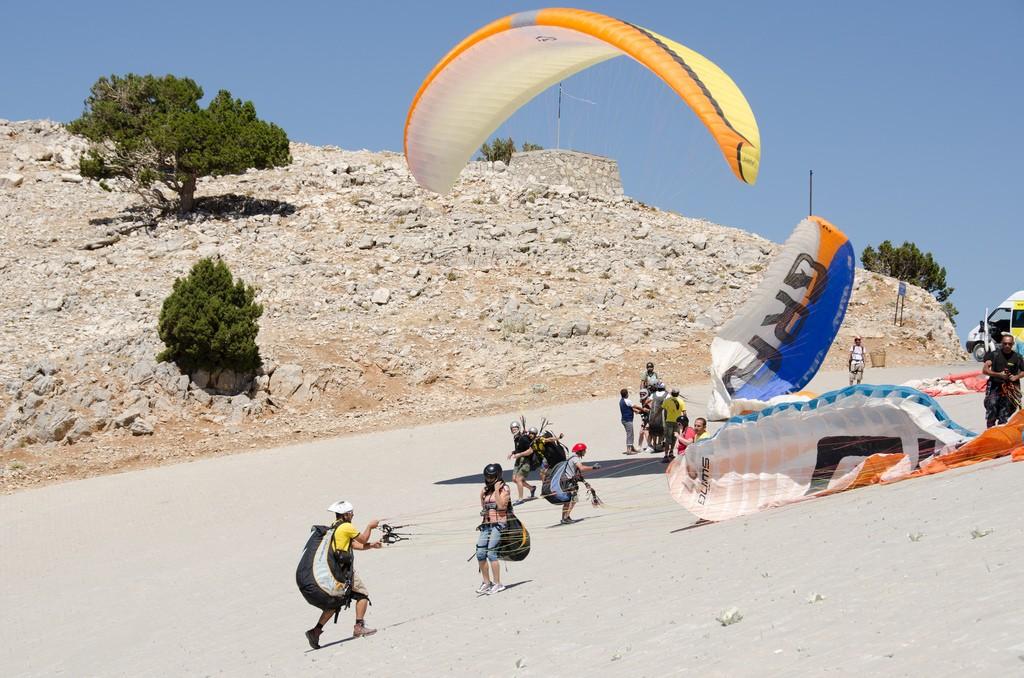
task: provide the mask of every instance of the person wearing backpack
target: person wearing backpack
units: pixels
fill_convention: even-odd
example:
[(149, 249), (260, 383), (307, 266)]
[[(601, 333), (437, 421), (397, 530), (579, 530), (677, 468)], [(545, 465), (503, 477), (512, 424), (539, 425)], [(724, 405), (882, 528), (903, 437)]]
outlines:
[(526, 434), (514, 434), (514, 450), (507, 457), (514, 460), (513, 479), (518, 491), (518, 498), (514, 505), (520, 505), (528, 500), (524, 495), (528, 488), (530, 499), (534, 499), (537, 487), (529, 483), (528, 478), (531, 471), (540, 466), (540, 460), (536, 455), (533, 445), (538, 436), (537, 428), (531, 427)]
[(678, 419), (686, 413), (686, 405), (684, 400), (680, 396), (680, 392), (678, 388), (671, 389), (671, 396), (663, 402), (665, 436), (664, 455), (662, 459), (662, 463), (669, 463), (673, 457), (673, 448), (676, 443), (676, 431)]
[[(361, 532), (353, 526), (354, 508), (350, 502), (342, 500), (334, 503), (327, 509), (335, 513), (336, 522), (331, 528), (333, 532), (330, 547), (335, 553), (344, 555), (351, 561), (351, 550), (361, 550), (378, 549), (382, 547), (382, 541), (370, 542), (371, 532), (378, 527), (380, 520), (371, 520)], [(369, 595), (365, 586), (353, 569), (351, 573), (350, 598), (356, 601), (355, 625), (352, 636), (357, 638), (373, 635), (377, 630), (365, 626), (365, 616), (369, 602)], [(340, 607), (324, 608), (317, 625), (305, 632), (306, 638), (313, 649), (320, 649), (319, 640), (326, 622), (340, 611)]]
[(664, 444), (665, 428), (665, 413), (663, 405), (668, 396), (663, 383), (659, 382), (654, 393), (652, 394), (651, 399), (650, 411), (648, 420), (649, 432), (649, 439), (652, 453), (656, 453), (661, 452)]
[(498, 561), (498, 547), (501, 541), (502, 531), (506, 529), (512, 510), (510, 506), (510, 492), (502, 477), (502, 467), (496, 463), (489, 463), (483, 470), (484, 486), (480, 493), (481, 515), (482, 521), (478, 528), (479, 532), (476, 547), (476, 556), (482, 581), (476, 592), (480, 595), (490, 595), (502, 592), (506, 587), (500, 582), (500, 565)]
[(571, 518), (571, 512), (576, 504), (579, 483), (583, 481), (584, 473), (600, 469), (600, 462), (589, 465), (583, 464), (583, 458), (588, 450), (586, 443), (579, 442), (572, 447), (572, 454), (566, 461), (563, 472), (562, 486), (566, 489), (569, 495), (569, 501), (563, 504), (560, 524), (571, 524), (577, 521)]

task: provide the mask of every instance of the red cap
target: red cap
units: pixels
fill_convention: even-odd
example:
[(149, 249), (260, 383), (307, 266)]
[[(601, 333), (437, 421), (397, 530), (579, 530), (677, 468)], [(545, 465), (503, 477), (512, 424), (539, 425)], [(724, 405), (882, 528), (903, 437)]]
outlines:
[(574, 453), (585, 452), (587, 451), (587, 447), (585, 443), (578, 443), (573, 446), (572, 451)]

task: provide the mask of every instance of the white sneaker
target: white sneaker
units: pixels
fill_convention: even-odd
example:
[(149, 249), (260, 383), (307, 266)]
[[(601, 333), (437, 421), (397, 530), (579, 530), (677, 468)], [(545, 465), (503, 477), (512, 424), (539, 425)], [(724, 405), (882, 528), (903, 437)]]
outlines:
[(502, 591), (506, 590), (506, 586), (500, 584), (493, 584), (490, 588), (487, 593), (489, 595), (493, 595)]
[(479, 594), (487, 594), (491, 588), (492, 585), (488, 582), (484, 582), (475, 590)]

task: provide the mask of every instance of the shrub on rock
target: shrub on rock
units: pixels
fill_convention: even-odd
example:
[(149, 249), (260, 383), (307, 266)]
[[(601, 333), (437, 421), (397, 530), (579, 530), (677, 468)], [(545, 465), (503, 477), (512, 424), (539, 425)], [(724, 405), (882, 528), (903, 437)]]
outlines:
[(195, 264), (187, 277), (176, 279), (172, 292), (163, 302), (158, 325), (159, 336), (167, 348), (156, 357), (161, 361), (173, 361), (184, 371), (229, 369), (241, 372), (251, 372), (262, 364), (256, 339), (259, 329), (257, 321), (264, 309), (254, 301), (256, 289), (240, 280), (235, 281), (225, 263), (205, 258)]

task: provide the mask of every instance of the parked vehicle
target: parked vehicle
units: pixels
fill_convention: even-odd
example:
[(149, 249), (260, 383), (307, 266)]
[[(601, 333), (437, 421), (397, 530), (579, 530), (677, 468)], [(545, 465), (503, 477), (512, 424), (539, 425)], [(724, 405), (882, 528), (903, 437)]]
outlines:
[(1011, 295), (979, 322), (978, 326), (971, 330), (965, 343), (966, 348), (978, 362), (983, 361), (986, 353), (996, 348), (1002, 335), (1007, 332), (1014, 336), (1018, 344), (1018, 349), (1024, 342), (1024, 290), (1020, 290)]

